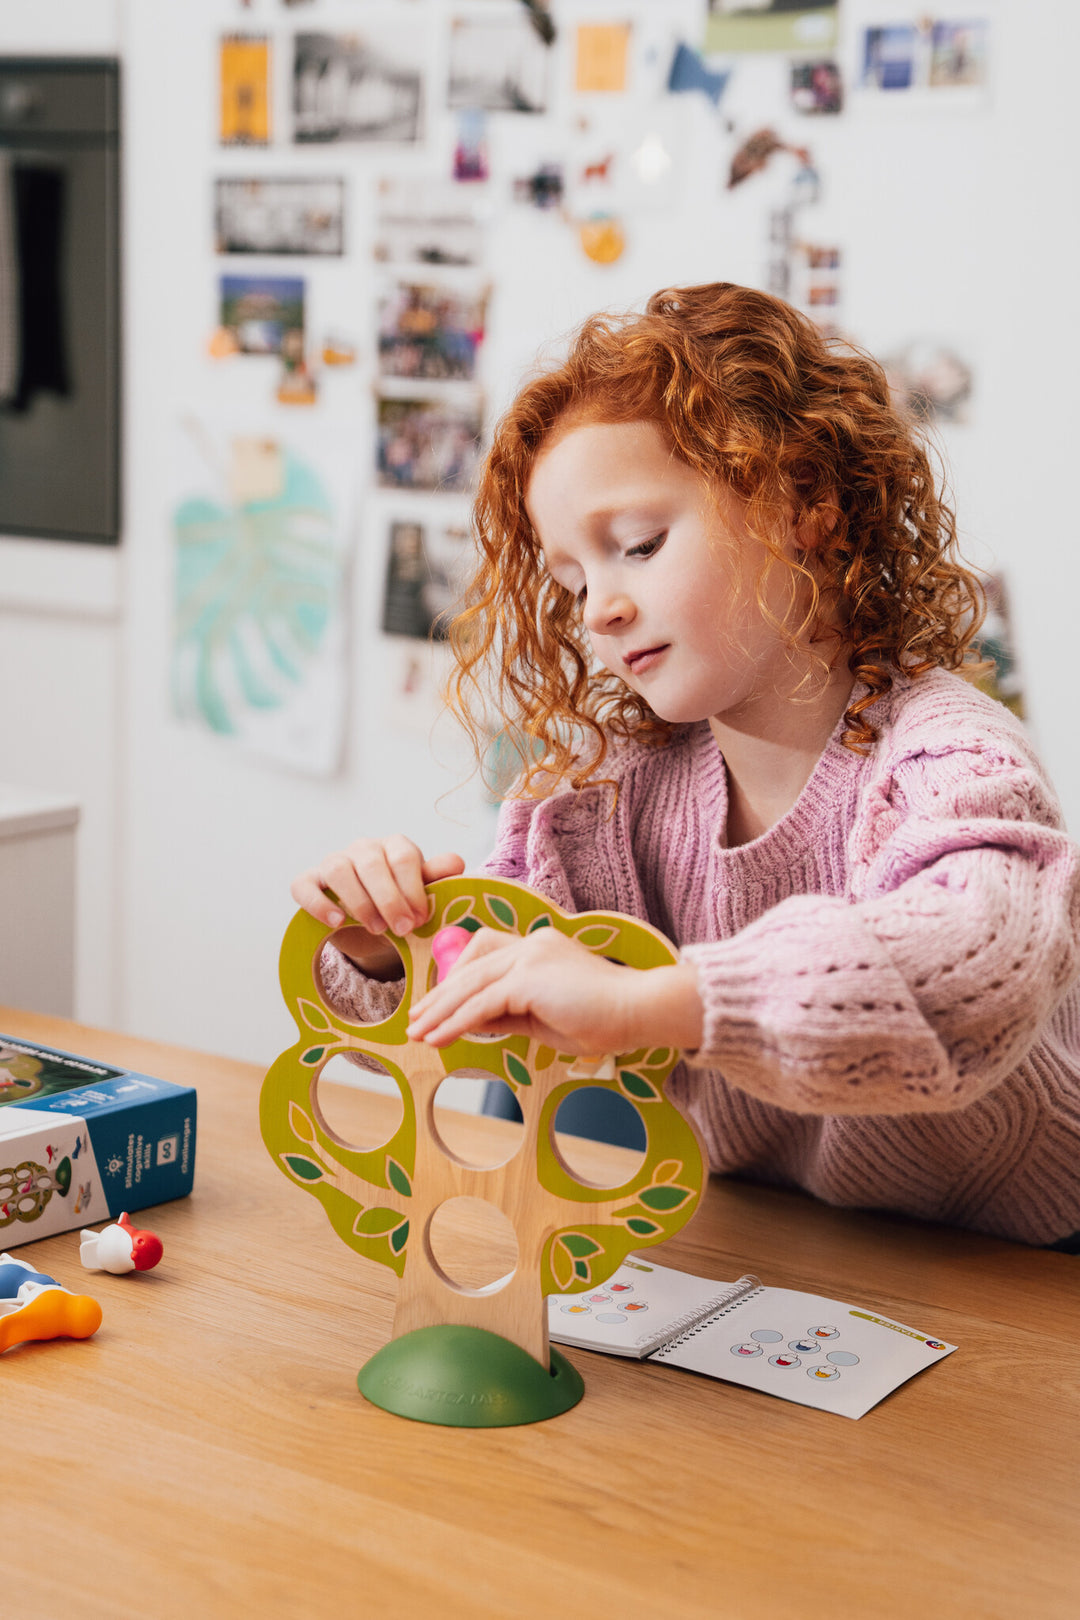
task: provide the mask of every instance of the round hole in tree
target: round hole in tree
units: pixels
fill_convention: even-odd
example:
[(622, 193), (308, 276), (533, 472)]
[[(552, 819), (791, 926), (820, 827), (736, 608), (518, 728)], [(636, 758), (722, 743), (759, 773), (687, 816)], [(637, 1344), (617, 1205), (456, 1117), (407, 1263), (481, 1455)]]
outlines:
[(426, 1239), (429, 1257), (443, 1280), (458, 1291), (471, 1294), (493, 1292), (510, 1280), (518, 1262), (518, 1244), (513, 1226), (505, 1214), (491, 1203), (474, 1197), (461, 1196), (448, 1199), (436, 1209), (428, 1224)]
[[(356, 924), (349, 924), (337, 930), (323, 942), (315, 962), (314, 978), (322, 998), (334, 1012), (353, 1023), (365, 1025), (380, 1023), (391, 1016), (400, 1005), (405, 991), (405, 965), (399, 948), (384, 935), (376, 935)], [(359, 978), (352, 968), (357, 968), (364, 977)]]
[[(522, 1144), (521, 1114), (512, 1090), (506, 1082), (481, 1069), (460, 1069), (450, 1074), (440, 1084), (433, 1099), (432, 1125), (436, 1140), (446, 1153), (460, 1163), (473, 1168), (492, 1169), (506, 1164)], [(496, 1116), (478, 1122), (477, 1115)], [(516, 1127), (505, 1123), (517, 1119)]]
[(319, 1122), (343, 1146), (361, 1150), (369, 1150), (385, 1145), (398, 1131), (404, 1117), (404, 1104), (397, 1081), (379, 1060), (367, 1054), (357, 1053), (350, 1059), (339, 1053), (329, 1059), (318, 1075), (315, 1086), (314, 1100)]
[[(647, 1134), (641, 1114), (631, 1101), (621, 1093), (604, 1087), (581, 1085), (562, 1099), (552, 1122), (553, 1145), (567, 1172), (575, 1179), (587, 1185), (602, 1187), (621, 1186), (637, 1174), (644, 1162), (647, 1148)], [(612, 1146), (621, 1151), (612, 1153)]]

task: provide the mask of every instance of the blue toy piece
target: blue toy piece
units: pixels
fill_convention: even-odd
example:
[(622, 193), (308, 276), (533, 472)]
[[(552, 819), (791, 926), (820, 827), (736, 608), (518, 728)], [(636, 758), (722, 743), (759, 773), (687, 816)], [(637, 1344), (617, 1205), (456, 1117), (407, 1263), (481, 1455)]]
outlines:
[(13, 1299), (17, 1297), (20, 1288), (27, 1283), (34, 1283), (40, 1286), (59, 1287), (56, 1279), (35, 1270), (25, 1262), (19, 1261), (8, 1255), (4, 1255), (0, 1264), (0, 1299)]

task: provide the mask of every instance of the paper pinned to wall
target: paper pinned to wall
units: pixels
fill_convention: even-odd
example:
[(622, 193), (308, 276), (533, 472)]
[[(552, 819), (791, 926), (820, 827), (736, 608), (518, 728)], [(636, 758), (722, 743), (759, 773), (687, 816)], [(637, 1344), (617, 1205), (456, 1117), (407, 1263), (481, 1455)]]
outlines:
[(346, 598), (351, 491), (342, 470), (351, 466), (345, 446), (284, 441), (272, 434), (235, 436), (192, 416), (185, 420), (178, 447), (180, 498), (174, 510), (175, 582), (171, 684), (173, 714), (253, 754), (309, 774), (331, 775), (341, 766), (346, 707)]
[(579, 24), (576, 33), (576, 66), (575, 87), (578, 93), (621, 92), (626, 89), (628, 47), (631, 30), (629, 23), (608, 23), (604, 24)]

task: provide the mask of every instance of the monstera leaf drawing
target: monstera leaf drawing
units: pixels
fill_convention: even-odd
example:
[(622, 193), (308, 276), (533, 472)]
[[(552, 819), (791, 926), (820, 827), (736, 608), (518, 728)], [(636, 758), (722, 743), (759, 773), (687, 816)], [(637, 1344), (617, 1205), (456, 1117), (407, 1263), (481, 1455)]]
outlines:
[[(176, 590), (173, 671), (174, 706), (178, 714), (289, 763), (330, 770), (335, 740), (327, 736), (344, 704), (334, 702), (333, 688), (344, 681), (343, 660), (339, 660), (343, 562), (338, 520), (319, 475), (291, 454), (283, 451), (282, 488), (273, 498), (229, 505), (205, 496), (184, 499), (175, 512)], [(336, 682), (329, 671), (335, 660), (343, 664)]]

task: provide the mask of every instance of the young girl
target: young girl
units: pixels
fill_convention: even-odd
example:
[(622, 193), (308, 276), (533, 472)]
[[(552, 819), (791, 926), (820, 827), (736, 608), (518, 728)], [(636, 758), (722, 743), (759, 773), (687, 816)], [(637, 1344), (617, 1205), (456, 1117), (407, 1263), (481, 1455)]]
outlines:
[[(452, 700), (466, 722), (495, 705), (523, 744), (524, 773), (502, 810), (496, 849), (483, 870), (528, 883), (565, 910), (612, 909), (647, 919), (681, 947), (678, 965), (633, 975), (550, 929), (522, 939), (480, 930), (449, 976), (412, 1008), (411, 1036), (442, 1046), (470, 1030), (530, 1033), (566, 1052), (617, 1052), (655, 1043), (684, 1049), (671, 1092), (702, 1130), (714, 1170), (802, 1188), (834, 1204), (885, 1208), (1045, 1246), (1080, 1230), (1080, 862), (1022, 726), (964, 679), (981, 602), (976, 581), (953, 560), (954, 518), (936, 491), (927, 455), (873, 360), (825, 341), (809, 321), (772, 296), (722, 283), (662, 292), (642, 315), (586, 321), (565, 362), (525, 385), (497, 428), (475, 504), (481, 563), (454, 631), (459, 665)], [(404, 837), (358, 841), (295, 880), (293, 897), (326, 924), (361, 924), (324, 951), (323, 984), (335, 1005), (369, 1019), (386, 998), (392, 959), (380, 931), (405, 932), (426, 916), (422, 884), (463, 870), (455, 854), (427, 858)]]

